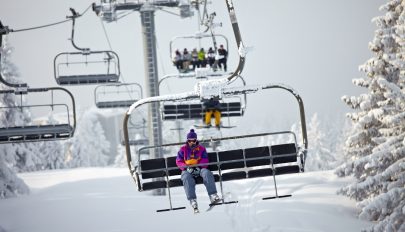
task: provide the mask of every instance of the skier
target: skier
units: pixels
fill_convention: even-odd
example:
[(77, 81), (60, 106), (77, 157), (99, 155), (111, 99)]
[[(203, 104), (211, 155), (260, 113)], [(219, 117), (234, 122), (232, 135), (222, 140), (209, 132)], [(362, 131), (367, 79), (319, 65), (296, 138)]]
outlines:
[(196, 194), (195, 187), (197, 178), (202, 177), (205, 186), (211, 202), (211, 204), (217, 203), (221, 200), (217, 193), (214, 176), (213, 176), (212, 172), (208, 169), (206, 165), (198, 166), (194, 165), (205, 164), (209, 162), (207, 152), (205, 147), (199, 144), (197, 139), (197, 135), (192, 128), (187, 135), (187, 140), (186, 144), (181, 147), (177, 155), (176, 162), (177, 166), (182, 170), (181, 177), (187, 198), (190, 202), (195, 214), (199, 212), (198, 207)]
[(207, 127), (211, 127), (211, 122), (212, 114), (214, 114), (215, 120), (215, 127), (216, 125), (217, 129), (220, 129), (221, 121), (221, 105), (218, 99), (219, 98), (211, 98), (208, 100), (204, 101), (203, 105), (205, 113), (205, 123)]

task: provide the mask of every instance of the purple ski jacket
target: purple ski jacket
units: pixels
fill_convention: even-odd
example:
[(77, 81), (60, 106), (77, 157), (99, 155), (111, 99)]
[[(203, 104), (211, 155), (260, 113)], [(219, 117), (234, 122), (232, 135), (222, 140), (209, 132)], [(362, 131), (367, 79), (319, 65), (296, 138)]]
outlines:
[[(186, 167), (184, 166), (200, 164), (204, 164), (209, 162), (208, 156), (205, 147), (198, 144), (194, 147), (192, 148), (187, 145), (189, 144), (184, 144), (180, 149), (177, 155), (176, 161), (176, 165), (183, 171), (184, 171)], [(207, 166), (198, 166), (201, 168), (207, 168)]]

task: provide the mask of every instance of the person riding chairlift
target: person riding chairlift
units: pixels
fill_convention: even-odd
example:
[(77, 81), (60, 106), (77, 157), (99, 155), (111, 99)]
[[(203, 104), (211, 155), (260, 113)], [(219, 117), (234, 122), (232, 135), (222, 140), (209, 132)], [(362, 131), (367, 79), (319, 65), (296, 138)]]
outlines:
[(210, 99), (203, 102), (203, 105), (205, 113), (205, 123), (207, 127), (211, 127), (211, 122), (212, 114), (214, 114), (215, 120), (215, 126), (219, 129), (220, 129), (221, 121), (221, 105), (217, 97), (211, 97)]
[[(197, 135), (192, 128), (187, 135), (187, 140), (186, 144), (182, 146), (178, 152), (176, 159), (176, 165), (182, 170), (181, 176), (181, 180), (182, 180), (187, 199), (189, 200), (190, 204), (196, 214), (198, 212), (198, 208), (196, 192), (196, 178), (202, 177), (204, 185), (205, 185), (211, 204), (221, 201), (221, 198), (218, 196), (214, 177), (212, 173), (208, 168), (208, 165), (203, 165), (208, 163), (209, 163), (208, 155), (205, 147), (199, 144), (199, 142), (197, 139)], [(201, 165), (203, 166), (194, 166), (196, 165)]]

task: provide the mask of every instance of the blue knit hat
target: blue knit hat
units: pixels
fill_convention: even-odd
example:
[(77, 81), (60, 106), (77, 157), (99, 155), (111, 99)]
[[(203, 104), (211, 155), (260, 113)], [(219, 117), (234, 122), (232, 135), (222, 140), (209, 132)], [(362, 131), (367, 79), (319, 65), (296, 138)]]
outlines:
[(187, 140), (192, 139), (197, 139), (197, 135), (194, 130), (195, 129), (191, 129), (189, 133), (187, 135)]

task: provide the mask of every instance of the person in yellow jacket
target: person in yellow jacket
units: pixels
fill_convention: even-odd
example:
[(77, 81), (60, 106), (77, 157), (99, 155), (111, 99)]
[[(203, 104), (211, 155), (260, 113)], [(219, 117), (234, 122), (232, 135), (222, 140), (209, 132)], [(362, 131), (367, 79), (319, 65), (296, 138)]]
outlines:
[(198, 67), (202, 67), (205, 68), (207, 64), (206, 56), (204, 48), (201, 48), (198, 53), (198, 61), (200, 66)]

